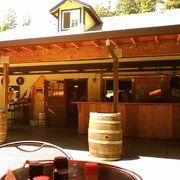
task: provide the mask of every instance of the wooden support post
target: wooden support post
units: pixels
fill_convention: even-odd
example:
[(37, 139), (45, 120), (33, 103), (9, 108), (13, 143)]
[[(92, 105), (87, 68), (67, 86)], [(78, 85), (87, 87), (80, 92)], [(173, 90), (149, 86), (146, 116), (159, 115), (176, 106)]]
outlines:
[(118, 97), (118, 93), (119, 87), (118, 78), (119, 74), (118, 76), (118, 71), (119, 67), (118, 58), (115, 53), (113, 49), (110, 44), (110, 40), (108, 40), (110, 39), (106, 40), (106, 47), (108, 48), (109, 52), (113, 59), (113, 111), (114, 113), (118, 113), (118, 102), (119, 104)]
[(8, 91), (9, 77), (9, 63), (3, 63), (3, 110), (6, 114), (7, 113), (8, 103)]
[(113, 110), (114, 108), (114, 113), (117, 113), (118, 111), (118, 101), (119, 103), (118, 98), (119, 100), (118, 96), (118, 92), (119, 88), (118, 85), (119, 87), (118, 72), (118, 65), (119, 67), (118, 62), (118, 58), (113, 58), (113, 92), (114, 92), (113, 96), (114, 94), (113, 98), (114, 96), (113, 101), (114, 106)]

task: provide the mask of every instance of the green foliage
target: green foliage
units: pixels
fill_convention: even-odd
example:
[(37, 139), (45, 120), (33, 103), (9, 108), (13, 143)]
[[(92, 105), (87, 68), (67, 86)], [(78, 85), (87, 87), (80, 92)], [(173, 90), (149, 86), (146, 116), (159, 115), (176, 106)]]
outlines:
[(108, 17), (117, 15), (116, 12), (117, 11), (112, 11), (109, 6), (108, 8), (101, 6), (97, 6), (95, 7), (94, 8), (94, 9), (100, 18), (101, 17), (107, 17), (108, 15)]
[(23, 17), (23, 27), (28, 26), (30, 26), (31, 22), (31, 20), (30, 15), (27, 15)]
[(121, 0), (117, 5), (117, 13), (120, 14), (134, 14), (147, 12), (151, 12), (155, 11), (157, 2), (156, 0), (145, 0), (147, 1), (141, 0), (133, 0), (135, 1), (129, 0)]
[(6, 15), (5, 16), (4, 20), (1, 27), (0, 28), (0, 32), (15, 28), (17, 25), (17, 21), (16, 23), (17, 16), (15, 11), (10, 9), (9, 9)]
[(152, 12), (156, 10), (156, 6), (157, 2), (156, 0), (147, 0), (145, 1), (143, 0), (139, 0), (137, 1), (139, 10), (138, 13), (151, 12)]
[(171, 9), (180, 8), (180, 0), (120, 0), (116, 7), (116, 10), (114, 11), (111, 10), (110, 7), (106, 8), (102, 6), (99, 6), (95, 7), (95, 10), (100, 17), (104, 17), (117, 15), (124, 14), (133, 14), (149, 12), (154, 12), (158, 6), (158, 4), (162, 4), (164, 8), (163, 8), (164, 10)]
[(163, 0), (164, 6), (164, 10), (173, 9), (180, 8), (180, 0)]
[(137, 5), (138, 5), (136, 1), (137, 0), (131, 1), (133, 0), (121, 0), (117, 5), (116, 10), (117, 8), (116, 12), (117, 10), (117, 14), (134, 14), (138, 12), (138, 8)]

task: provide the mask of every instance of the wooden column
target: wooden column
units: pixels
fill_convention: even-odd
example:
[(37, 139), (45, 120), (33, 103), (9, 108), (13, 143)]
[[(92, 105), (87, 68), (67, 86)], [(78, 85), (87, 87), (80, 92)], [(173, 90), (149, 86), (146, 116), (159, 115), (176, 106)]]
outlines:
[(113, 111), (114, 113), (118, 113), (118, 89), (119, 91), (118, 82), (118, 71), (119, 67), (118, 58), (115, 53), (113, 49), (110, 44), (110, 40), (108, 40), (110, 39), (106, 40), (106, 47), (108, 48), (109, 52), (113, 59)]
[(3, 111), (6, 112), (7, 112), (8, 102), (8, 91), (9, 77), (9, 63), (3, 63)]
[(119, 67), (118, 62), (118, 58), (113, 58), (113, 92), (114, 92), (113, 96), (114, 94), (113, 99), (113, 105), (114, 103), (113, 108), (114, 113), (117, 113), (118, 111), (118, 103), (119, 102), (118, 98), (119, 100), (118, 95), (119, 86), (118, 88), (119, 85), (118, 80), (118, 65)]

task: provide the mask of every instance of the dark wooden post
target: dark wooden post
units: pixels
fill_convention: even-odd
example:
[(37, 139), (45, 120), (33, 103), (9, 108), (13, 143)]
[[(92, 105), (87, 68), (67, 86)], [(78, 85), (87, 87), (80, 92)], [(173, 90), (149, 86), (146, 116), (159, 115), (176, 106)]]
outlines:
[(9, 77), (9, 56), (0, 56), (0, 63), (4, 64), (3, 65), (3, 102), (2, 107), (4, 112), (7, 113), (8, 103), (8, 93)]
[(9, 64), (7, 63), (3, 63), (3, 111), (6, 112), (7, 112), (8, 102), (8, 91), (9, 77)]
[(115, 53), (113, 49), (110, 44), (110, 40), (108, 40), (110, 39), (106, 40), (106, 47), (108, 48), (109, 52), (113, 59), (113, 112), (116, 113), (118, 112), (118, 89), (119, 91), (118, 82), (118, 71), (119, 67), (118, 58)]

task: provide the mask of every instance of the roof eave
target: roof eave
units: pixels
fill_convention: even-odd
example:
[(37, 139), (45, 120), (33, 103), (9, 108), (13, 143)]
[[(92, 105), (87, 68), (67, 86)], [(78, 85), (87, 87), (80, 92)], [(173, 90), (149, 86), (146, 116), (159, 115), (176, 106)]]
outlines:
[(70, 42), (87, 41), (98, 40), (102, 40), (110, 38), (111, 39), (131, 37), (146, 36), (158, 35), (173, 34), (179, 34), (180, 32), (180, 24), (178, 25), (163, 26), (155, 27), (150, 27), (134, 29), (129, 29), (119, 30), (109, 31), (87, 32), (82, 34), (64, 35), (48, 37), (36, 38), (26, 39), (12, 40), (4, 41), (0, 41), (0, 48), (12, 47), (27, 46), (41, 44), (63, 43)]

